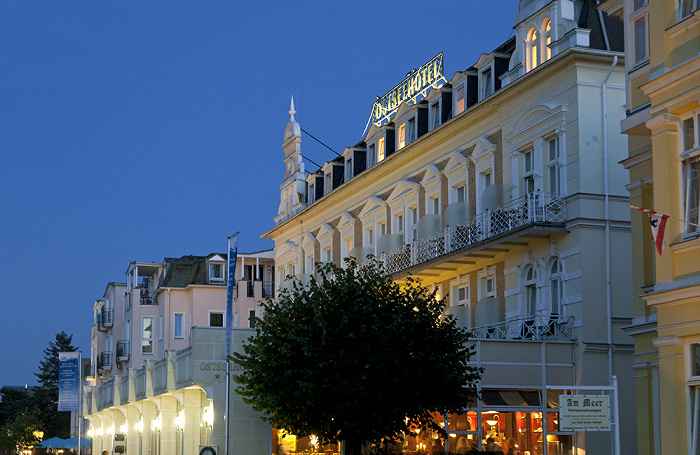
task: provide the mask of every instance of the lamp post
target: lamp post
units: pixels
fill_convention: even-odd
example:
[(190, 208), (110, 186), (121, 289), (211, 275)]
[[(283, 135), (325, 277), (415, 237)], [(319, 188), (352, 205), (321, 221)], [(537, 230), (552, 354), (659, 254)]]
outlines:
[(185, 415), (184, 410), (181, 410), (175, 420), (176, 425), (177, 429), (180, 433), (180, 455), (184, 455), (184, 433), (185, 419)]

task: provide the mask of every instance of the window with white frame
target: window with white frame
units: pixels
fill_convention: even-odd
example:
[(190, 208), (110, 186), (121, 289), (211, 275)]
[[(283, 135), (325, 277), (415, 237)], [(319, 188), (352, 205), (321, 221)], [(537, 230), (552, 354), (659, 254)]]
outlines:
[(141, 346), (142, 344), (141, 353), (144, 354), (153, 354), (153, 317), (142, 317), (142, 325)]
[(398, 124), (397, 133), (397, 149), (399, 149), (403, 148), (406, 144), (406, 125), (407, 124), (403, 123), (399, 125)]
[(496, 286), (494, 273), (492, 271), (484, 276), (480, 276), (479, 297), (481, 299), (488, 297), (495, 297), (496, 293)]
[(561, 165), (559, 143), (559, 136), (546, 141), (548, 164), (548, 170), (547, 174), (548, 184), (548, 191), (551, 193), (562, 193), (561, 176), (562, 167)]
[(308, 203), (313, 203), (315, 200), (315, 186), (313, 183), (309, 183), (308, 186), (309, 190), (308, 191)]
[(404, 213), (400, 212), (394, 214), (393, 217), (392, 230), (394, 230), (398, 233), (402, 233), (404, 228), (404, 221), (403, 214)]
[(648, 60), (648, 0), (632, 0), (632, 4), (633, 8), (630, 17), (630, 22), (632, 25), (632, 34), (631, 51), (633, 59), (633, 66)]
[(700, 109), (685, 115), (685, 118), (681, 118), (681, 133), (680, 138), (681, 142), (680, 146), (681, 150), (683, 216), (685, 228), (685, 233), (689, 235), (697, 235), (700, 231), (697, 226), (700, 220), (699, 214), (700, 212)]
[(345, 180), (348, 181), (353, 178), (353, 162), (352, 158), (347, 158), (345, 164)]
[(413, 118), (409, 118), (406, 122), (407, 128), (407, 135), (406, 139), (407, 143), (411, 143), (415, 141), (417, 138), (417, 128), (416, 117), (411, 117)]
[(417, 207), (409, 208), (409, 213), (410, 217), (411, 235), (409, 241), (417, 240), (418, 211)]
[(368, 149), (367, 158), (367, 166), (368, 168), (372, 166), (377, 163), (376, 143), (375, 145), (374, 143), (369, 145)]
[(678, 12), (678, 22), (679, 22), (692, 15), (693, 11), (700, 8), (700, 4), (696, 4), (697, 0), (677, 0), (678, 2), (677, 8)]
[(306, 255), (305, 258), (305, 268), (304, 273), (309, 274), (313, 274), (315, 270), (314, 269), (314, 262), (313, 251), (312, 249), (311, 253)]
[(428, 197), (428, 207), (430, 211), (431, 214), (439, 214), (440, 212), (440, 206), (439, 195), (437, 194), (431, 197)]
[(382, 162), (385, 158), (385, 139), (384, 137), (377, 139), (377, 162)]
[(535, 316), (537, 309), (537, 275), (534, 266), (531, 265), (526, 268), (525, 273), (524, 281), (527, 316)]
[(550, 269), (550, 290), (551, 312), (552, 316), (558, 316), (563, 314), (562, 309), (563, 292), (562, 285), (562, 269), (560, 260), (558, 258), (554, 258), (551, 262)]
[(466, 185), (466, 181), (463, 181), (456, 184), (452, 187), (452, 202), (463, 203), (467, 202)]
[(370, 226), (365, 229), (364, 236), (364, 242), (366, 247), (372, 246), (374, 243), (374, 233), (373, 226)]
[(450, 306), (454, 306), (456, 305), (460, 306), (469, 305), (470, 303), (469, 280), (468, 276), (458, 278), (460, 279), (452, 283), (452, 291), (451, 298), (454, 303)]
[(382, 220), (377, 222), (377, 238), (378, 238), (386, 234), (386, 224), (384, 220)]
[(534, 169), (535, 165), (534, 160), (534, 150), (528, 150), (523, 153), (523, 189), (525, 194), (531, 193), (535, 191), (535, 180)]
[(323, 262), (332, 262), (331, 247), (329, 246), (322, 249), (322, 258)]
[(353, 248), (353, 240), (352, 236), (350, 236), (343, 239), (343, 249), (344, 251), (340, 254), (344, 257), (348, 257)]
[(481, 99), (484, 99), (491, 95), (494, 91), (494, 83), (492, 75), (492, 71), (490, 67), (481, 72), (481, 92), (482, 96)]
[(455, 94), (455, 115), (459, 114), (465, 110), (465, 89), (463, 84), (456, 89)]
[(224, 263), (210, 262), (209, 267), (209, 274), (210, 282), (224, 282)]
[(332, 178), (331, 172), (329, 172), (325, 174), (325, 194), (327, 194), (331, 192), (332, 188)]
[(159, 315), (158, 332), (158, 340), (161, 341), (163, 340), (164, 325), (163, 320), (163, 314)]
[(184, 313), (174, 313), (173, 324), (173, 338), (184, 338)]
[(209, 326), (212, 327), (225, 327), (224, 322), (224, 313), (222, 312), (209, 312)]
[(552, 55), (550, 46), (552, 42), (551, 20), (547, 18), (543, 21), (544, 39), (543, 48), (545, 59), (545, 61), (550, 59)]
[(440, 101), (438, 100), (430, 105), (430, 115), (429, 113), (430, 128), (431, 130), (435, 129), (440, 126)]
[(688, 360), (686, 368), (687, 374), (687, 383), (690, 399), (690, 416), (691, 436), (689, 439), (690, 447), (688, 453), (692, 454), (696, 454), (700, 453), (700, 344), (694, 343), (686, 346), (686, 359)]
[(540, 49), (539, 48), (539, 35), (536, 29), (534, 27), (529, 30), (526, 41), (528, 50), (527, 53), (527, 61), (528, 71), (535, 69), (540, 63), (539, 58)]

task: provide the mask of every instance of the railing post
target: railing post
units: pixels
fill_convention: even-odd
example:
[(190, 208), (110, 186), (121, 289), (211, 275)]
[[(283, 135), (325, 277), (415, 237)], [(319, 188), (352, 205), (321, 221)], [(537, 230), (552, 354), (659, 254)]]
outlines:
[(452, 251), (451, 250), (451, 245), (450, 230), (448, 225), (444, 229), (444, 250), (443, 254), (447, 254)]

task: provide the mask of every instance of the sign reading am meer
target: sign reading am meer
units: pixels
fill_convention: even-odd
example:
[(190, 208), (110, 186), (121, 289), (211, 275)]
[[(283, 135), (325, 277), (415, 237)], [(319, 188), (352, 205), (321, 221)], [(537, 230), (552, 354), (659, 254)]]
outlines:
[(609, 397), (606, 395), (560, 395), (560, 410), (559, 417), (561, 430), (610, 431)]
[(391, 115), (396, 111), (401, 103), (405, 101), (412, 102), (429, 87), (437, 83), (440, 79), (444, 78), (443, 57), (443, 52), (442, 52), (418, 69), (409, 73), (405, 79), (390, 91), (376, 101), (372, 107), (372, 122), (377, 125), (381, 125), (383, 121), (388, 120)]

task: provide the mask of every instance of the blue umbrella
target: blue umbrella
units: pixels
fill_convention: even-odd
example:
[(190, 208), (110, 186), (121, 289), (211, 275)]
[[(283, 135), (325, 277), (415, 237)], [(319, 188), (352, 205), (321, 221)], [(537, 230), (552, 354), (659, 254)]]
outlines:
[(55, 437), (42, 441), (38, 446), (38, 447), (49, 448), (65, 448), (65, 440), (62, 439), (57, 437)]

